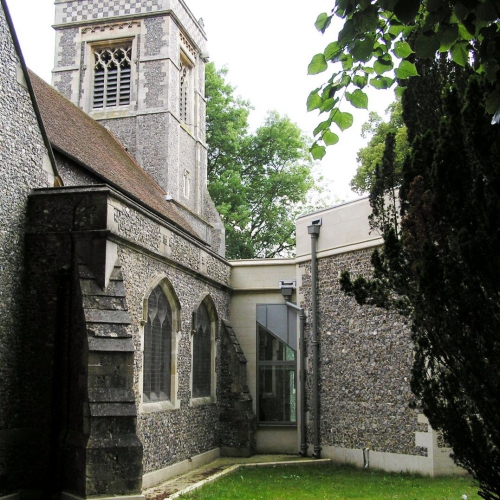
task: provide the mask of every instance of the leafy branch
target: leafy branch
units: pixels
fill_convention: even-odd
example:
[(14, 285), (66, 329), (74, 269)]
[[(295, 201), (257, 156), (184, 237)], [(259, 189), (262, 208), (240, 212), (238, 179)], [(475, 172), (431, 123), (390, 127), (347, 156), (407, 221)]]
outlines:
[(314, 131), (315, 140), (310, 150), (315, 159), (320, 159), (325, 155), (327, 146), (336, 144), (339, 140), (337, 129), (344, 131), (353, 124), (353, 114), (341, 110), (342, 103), (346, 101), (356, 108), (368, 109), (368, 96), (364, 89), (369, 85), (378, 90), (395, 86), (396, 94), (401, 95), (409, 78), (419, 76), (414, 59), (434, 59), (438, 53), (447, 53), (450, 59), (461, 66), (470, 65), (479, 73), (485, 73), (487, 80), (495, 86), (486, 101), (487, 110), (493, 117), (493, 123), (500, 121), (500, 86), (498, 82), (500, 73), (500, 0), (374, 0), (337, 0), (331, 14), (323, 13), (318, 16), (315, 27), (324, 34), (336, 16), (345, 21), (336, 41), (330, 42), (323, 52), (315, 55), (309, 64), (308, 73), (312, 75), (323, 73), (333, 65), (333, 72), (328, 80), (309, 94), (307, 105), (308, 111), (319, 110), (321, 115), (326, 114), (326, 119), (320, 122)]

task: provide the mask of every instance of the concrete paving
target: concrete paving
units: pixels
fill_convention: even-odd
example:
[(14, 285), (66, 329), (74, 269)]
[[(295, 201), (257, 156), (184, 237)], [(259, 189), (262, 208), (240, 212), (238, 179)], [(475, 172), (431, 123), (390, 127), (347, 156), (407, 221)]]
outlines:
[(193, 470), (185, 474), (177, 476), (161, 484), (143, 491), (146, 500), (163, 500), (174, 499), (224, 475), (232, 472), (240, 467), (282, 465), (290, 463), (317, 464), (326, 463), (331, 463), (330, 459), (324, 459), (314, 460), (293, 455), (256, 455), (248, 458), (220, 458), (199, 468)]

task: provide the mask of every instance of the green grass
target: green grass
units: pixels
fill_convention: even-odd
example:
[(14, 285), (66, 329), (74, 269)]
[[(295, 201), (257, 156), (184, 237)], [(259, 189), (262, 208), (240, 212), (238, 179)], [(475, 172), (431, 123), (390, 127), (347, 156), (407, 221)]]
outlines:
[(417, 475), (389, 473), (375, 470), (362, 470), (350, 467), (293, 465), (277, 466), (239, 468), (237, 471), (213, 482), (190, 494), (181, 496), (187, 499), (219, 500), (230, 499), (253, 500), (295, 500), (320, 499), (337, 500), (346, 499), (369, 500), (385, 499), (410, 500), (460, 500), (465, 493), (469, 500), (476, 500), (480, 498), (470, 478), (429, 478)]

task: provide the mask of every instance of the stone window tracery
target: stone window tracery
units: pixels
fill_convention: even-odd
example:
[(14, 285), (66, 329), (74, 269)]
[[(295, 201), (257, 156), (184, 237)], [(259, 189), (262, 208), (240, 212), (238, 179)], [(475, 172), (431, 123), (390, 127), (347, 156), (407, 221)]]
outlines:
[(193, 356), (192, 385), (193, 398), (207, 397), (211, 396), (212, 348), (212, 333), (211, 322), (207, 308), (202, 301), (195, 314), (194, 323)]
[(93, 105), (93, 109), (116, 107), (130, 104), (131, 94), (131, 57), (132, 45), (129, 43), (118, 46), (108, 47), (98, 47), (94, 48), (94, 82)]
[(144, 402), (166, 401), (171, 399), (171, 373), (172, 351), (172, 309), (162, 288), (159, 284), (152, 291), (147, 301), (147, 322), (144, 327), (144, 350), (143, 383), (143, 398)]
[(192, 95), (192, 67), (189, 63), (186, 57), (181, 54), (180, 65), (179, 97), (179, 116), (181, 121), (185, 124), (190, 124)]

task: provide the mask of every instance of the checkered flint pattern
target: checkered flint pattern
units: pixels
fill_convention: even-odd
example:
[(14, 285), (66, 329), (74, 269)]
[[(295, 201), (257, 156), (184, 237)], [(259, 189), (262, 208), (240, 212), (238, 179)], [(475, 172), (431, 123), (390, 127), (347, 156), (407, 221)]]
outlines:
[(138, 14), (157, 11), (161, 9), (161, 0), (78, 0), (68, 2), (63, 9), (63, 22), (77, 22), (111, 17)]

